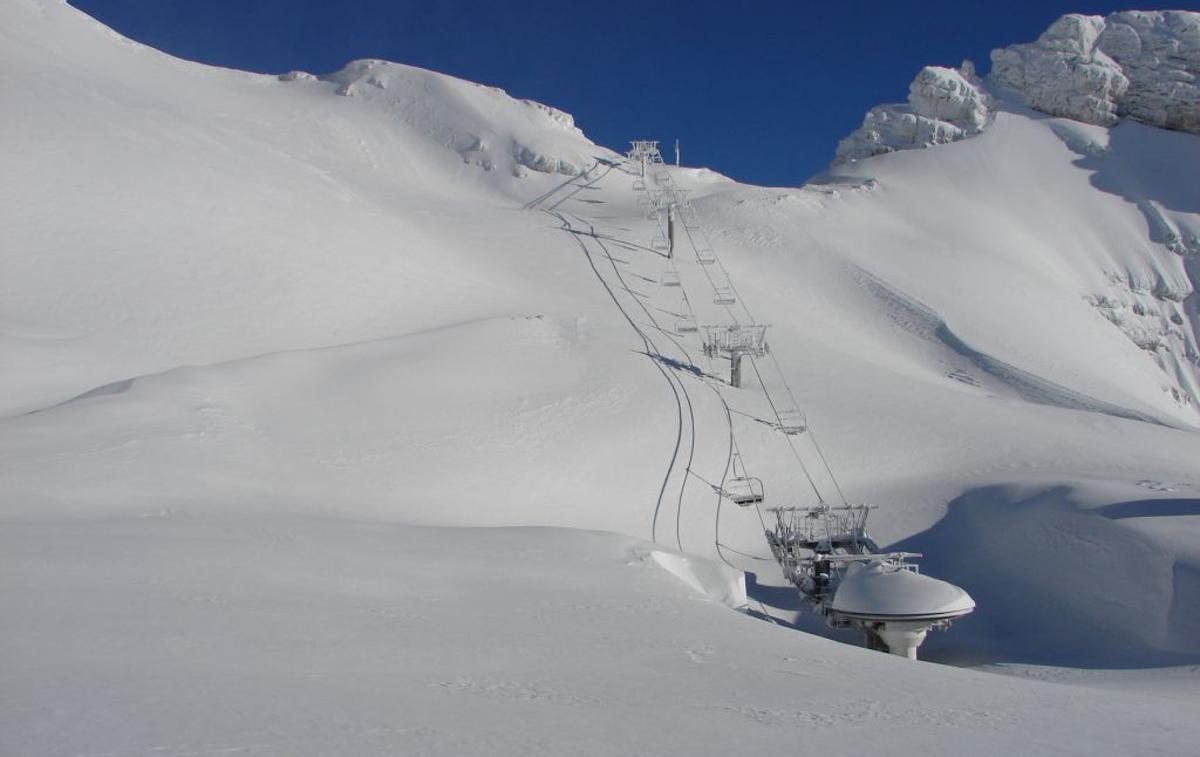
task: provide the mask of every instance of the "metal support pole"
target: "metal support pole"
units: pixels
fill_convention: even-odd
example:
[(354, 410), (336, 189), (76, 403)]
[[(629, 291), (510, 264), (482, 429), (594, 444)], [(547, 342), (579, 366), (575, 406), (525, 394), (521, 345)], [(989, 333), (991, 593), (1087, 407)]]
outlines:
[(679, 141), (677, 138), (675, 141), (675, 166), (678, 167), (680, 166), (680, 146)]
[(646, 154), (643, 152), (640, 157), (640, 175), (644, 180), (646, 173)]
[(730, 383), (733, 388), (740, 388), (741, 384), (741, 367), (742, 351), (735, 350), (730, 353), (731, 367), (731, 378)]
[(669, 259), (673, 258), (673, 252), (675, 241), (675, 207), (673, 203), (668, 206), (667, 220), (668, 232), (668, 252), (667, 256)]

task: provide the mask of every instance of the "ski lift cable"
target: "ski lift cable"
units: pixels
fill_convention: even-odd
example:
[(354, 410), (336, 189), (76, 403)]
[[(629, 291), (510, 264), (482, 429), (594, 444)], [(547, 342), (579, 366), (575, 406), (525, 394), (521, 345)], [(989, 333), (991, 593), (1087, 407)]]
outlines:
[[(657, 544), (657, 525), (663, 500), (682, 447), (683, 424), (682, 420), (683, 406), (679, 393), (669, 371), (661, 365), (658, 360), (652, 360), (653, 364), (670, 386), (677, 406), (677, 434), (672, 454), (657, 497), (651, 524), (651, 540)], [(586, 243), (577, 234), (571, 234), (584, 253), (594, 273), (601, 282), (614, 304), (643, 342), (647, 351), (657, 353), (653, 343), (625, 309), (606, 279), (602, 275)], [(572, 231), (573, 227), (569, 220), (563, 215), (554, 210), (544, 211), (559, 218), (565, 230)], [(598, 241), (602, 248), (604, 244)]]
[(614, 164), (607, 164), (607, 169), (594, 178), (588, 180), (584, 183), (576, 185), (575, 189), (552, 204), (546, 210), (553, 212), (562, 204), (573, 197), (581, 191), (594, 185), (609, 174), (614, 169)]
[[(741, 452), (736, 440), (730, 407), (723, 395), (717, 387), (710, 385), (710, 388), (721, 403), (725, 411), (726, 422), (729, 430), (729, 450), (727, 456), (726, 466), (722, 476), (721, 488), (723, 489), (731, 467), (735, 454), (740, 458)], [(720, 540), (720, 520), (725, 497), (719, 492), (714, 517), (714, 543), (718, 554), (722, 560), (731, 567), (736, 568), (724, 555), (722, 551), (723, 544)], [(755, 503), (755, 510), (764, 532), (768, 529), (760, 504)]]
[[(719, 539), (719, 522), (721, 509), (726, 495), (725, 488), (731, 467), (736, 476), (736, 461), (742, 461), (742, 475), (746, 476), (745, 464), (733, 430), (730, 407), (718, 388), (709, 384), (710, 388), (721, 403), (726, 412), (726, 418), (730, 433), (730, 450), (720, 486), (712, 484), (689, 467), (687, 472), (702, 481), (717, 493), (718, 499), (714, 529), (714, 543), (722, 560), (733, 567), (721, 552), (723, 546)], [(755, 502), (755, 510), (763, 529), (768, 528), (760, 504)], [(716, 291), (716, 284), (706, 266), (701, 266), (712, 288)], [(691, 304), (686, 292), (686, 287), (681, 287), (686, 306), (691, 313)], [(695, 246), (690, 231), (684, 223), (685, 231), (694, 250)], [(736, 325), (737, 321), (735, 315), (726, 307), (727, 312)], [(681, 519), (677, 511), (677, 528)], [(693, 424), (693, 445), (695, 438), (695, 430)], [(767, 558), (756, 558), (765, 561)]]
[(713, 483), (698, 473), (692, 468), (688, 468), (686, 473), (696, 478), (714, 491), (720, 491), (721, 489), (720, 485)]
[[(714, 279), (707, 266), (700, 266), (714, 294), (714, 300), (717, 298), (720, 288)], [(672, 181), (668, 174), (667, 181), (662, 183), (667, 187), (663, 191), (669, 194), (671, 203), (678, 204), (677, 194)], [(690, 230), (686, 224), (684, 224), (684, 229), (694, 253), (698, 254), (698, 249)], [(735, 326), (738, 324), (738, 319), (728, 305), (724, 305), (725, 312)], [(695, 312), (691, 308), (691, 303), (690, 298), (687, 298), (685, 287), (684, 296), (689, 310), (689, 314), (695, 324)], [(708, 367), (708, 373), (713, 373), (712, 359), (706, 356)], [(662, 218), (659, 215), (655, 221), (660, 233), (661, 231)], [(645, 190), (649, 195), (649, 189)], [(674, 258), (671, 263), (674, 264)], [(711, 243), (709, 247), (711, 250)]]
[(751, 324), (755, 324), (756, 320), (748, 307), (745, 300), (738, 292), (728, 271), (719, 257), (714, 254), (716, 264), (719, 267), (735, 297), (742, 308)]
[[(735, 456), (737, 460), (742, 460), (743, 470), (743, 475), (745, 475), (744, 461), (741, 457), (741, 451), (736, 439), (732, 422), (731, 409), (720, 390), (709, 382), (705, 382), (721, 403), (725, 411), (729, 434), (730, 445), (725, 468), (720, 486), (715, 486), (693, 470), (690, 465), (686, 469), (687, 473), (694, 476), (716, 491), (718, 496), (714, 527), (714, 541), (718, 554), (727, 565), (733, 566), (722, 552), (723, 545), (719, 538), (719, 530), (721, 510), (725, 497), (724, 487), (731, 468), (734, 464)], [(761, 526), (765, 531), (767, 527), (766, 521), (759, 503), (755, 503), (755, 510)], [(687, 295), (686, 288), (681, 286), (683, 301), (688, 312), (694, 315), (694, 310), (692, 312), (690, 299)], [(677, 511), (677, 542), (679, 537), (678, 530), (680, 526), (683, 491), (681, 486), (679, 507)], [(713, 289), (716, 290), (716, 284), (706, 266), (701, 266)], [(688, 236), (691, 245), (696, 252), (696, 245), (686, 224), (683, 225)], [(692, 446), (694, 452), (695, 436), (695, 418), (692, 414)], [(737, 318), (727, 306), (726, 311), (736, 326)], [(669, 339), (686, 354), (686, 350), (675, 340), (668, 335)], [(749, 556), (759, 560), (767, 560), (768, 558)], [(652, 315), (647, 312), (652, 322), (656, 322)], [(710, 373), (712, 369), (711, 360), (708, 358)], [(687, 395), (686, 390), (681, 383), (681, 387)], [(644, 304), (639, 301), (639, 305), (645, 308)], [(619, 269), (615, 272), (620, 276)], [(600, 242), (602, 248), (605, 246)]]
[[(689, 240), (689, 244), (698, 260), (700, 258), (698, 246), (690, 228), (686, 223), (683, 225), (684, 231)], [(707, 266), (702, 265), (701, 268), (710, 285), (715, 295), (719, 288)], [(672, 182), (667, 182), (667, 191), (671, 197), (671, 204), (679, 206), (677, 191), (674, 187)], [(714, 260), (717, 260), (715, 252), (712, 248), (711, 241), (706, 242), (707, 247), (712, 253)], [(726, 307), (727, 312), (732, 319), (735, 325), (738, 323), (736, 316)], [(661, 217), (657, 222), (661, 225)], [(734, 296), (736, 300), (737, 296), (735, 291)]]
[[(688, 423), (690, 429), (688, 459), (685, 471), (691, 473), (691, 464), (694, 459), (696, 443), (696, 431), (694, 407), (689, 393), (683, 382), (678, 376), (674, 376), (688, 408)], [(655, 317), (641, 300), (637, 300), (638, 304), (643, 310), (653, 325), (671, 341), (688, 362), (692, 364), (692, 357), (686, 348), (658, 323)], [(679, 489), (676, 511), (676, 526), (675, 531), (677, 547), (682, 551), (681, 528), (683, 502), (686, 490), (686, 475)], [(675, 275), (675, 280), (690, 313), (691, 308), (674, 260), (670, 259), (670, 269)], [(625, 281), (622, 273), (614, 266), (614, 271), (624, 287), (632, 293)], [(598, 240), (601, 247), (608, 254), (606, 246)]]
[[(525, 204), (523, 209), (532, 209), (549, 198), (554, 194), (577, 181), (581, 176), (585, 177), (601, 163), (600, 158), (594, 158), (593, 164), (580, 174), (573, 176)], [(612, 166), (610, 163), (610, 171)]]
[[(684, 426), (682, 405), (679, 401), (681, 390), (688, 407), (688, 412), (690, 416), (691, 439), (689, 461), (685, 467), (685, 471), (690, 467), (691, 459), (694, 455), (695, 443), (695, 435), (694, 412), (691, 401), (686, 389), (678, 378), (670, 371), (663, 371), (667, 378), (676, 397), (678, 413), (678, 429), (676, 445), (676, 455), (678, 453), (682, 440)], [(601, 240), (597, 239), (597, 243), (601, 248), (609, 260), (618, 279), (627, 292), (632, 296), (633, 292), (625, 281), (610, 252)], [(673, 457), (672, 465), (669, 469), (662, 488), (652, 524), (652, 540), (657, 541), (656, 535), (657, 525), (661, 507), (661, 496), (665, 491), (669, 481), (674, 461)], [(677, 544), (682, 552), (682, 546), (680, 536), (680, 512), (682, 505), (682, 500), (686, 486), (686, 474), (684, 482), (680, 488), (679, 499), (677, 503), (676, 534)], [(664, 357), (654, 342), (638, 327), (639, 334), (659, 359)], [(634, 297), (634, 301), (641, 307), (655, 327), (661, 329), (656, 320), (639, 298)], [(657, 366), (661, 369), (660, 361), (655, 361)], [(618, 303), (618, 307), (625, 311)], [(582, 222), (588, 222), (578, 219)]]
[[(656, 362), (656, 366), (669, 382), (674, 393), (677, 404), (678, 426), (676, 447), (659, 493), (659, 497), (655, 510), (654, 518), (652, 522), (652, 539), (657, 540), (657, 523), (661, 508), (661, 501), (669, 482), (678, 454), (683, 432), (683, 424), (682, 405), (679, 401), (680, 397), (679, 391), (681, 389), (688, 404), (691, 417), (690, 425), (691, 429), (691, 450), (694, 458), (695, 438), (695, 424), (694, 411), (688, 392), (679, 379), (673, 376)], [(612, 289), (600, 274), (595, 265), (591, 252), (583, 240), (576, 238), (593, 269), (609, 292), (610, 296), (634, 329), (647, 345), (647, 349), (661, 358), (662, 354), (653, 341), (632, 319), (616, 297)], [(603, 241), (595, 237), (595, 226), (576, 215), (577, 220), (588, 224), (597, 243), (605, 253), (614, 269), (614, 273), (618, 276), (627, 292), (632, 294), (620, 271)], [(683, 485), (680, 489), (679, 500), (677, 504), (676, 533), (677, 543), (682, 551), (680, 534), (682, 502), (686, 485), (686, 477)], [(661, 329), (658, 325), (657, 321), (640, 300), (635, 298), (636, 302), (643, 308), (651, 322)], [(547, 210), (552, 214), (558, 216), (568, 230), (572, 228), (571, 224), (560, 214), (552, 210)], [(690, 359), (685, 348), (668, 335), (669, 339)], [(593, 184), (603, 178), (609, 172), (605, 173), (588, 182), (588, 185)], [(555, 208), (575, 193), (573, 193), (554, 204)], [(760, 510), (759, 517), (765, 528), (765, 523)], [(713, 390), (720, 396), (720, 392), (710, 385)], [(679, 390), (676, 389), (676, 382), (679, 382)], [(730, 427), (732, 443), (732, 424)], [(687, 302), (690, 308), (690, 301)]]
[[(745, 466), (745, 460), (734, 432), (732, 420), (732, 410), (718, 388), (710, 386), (723, 406), (730, 431), (731, 455), (729, 461), (731, 464), (734, 458), (742, 462), (743, 475), (748, 475)], [(755, 509), (765, 531), (766, 523), (759, 503), (755, 503)], [(722, 485), (722, 491), (724, 487), (724, 479)]]
[(794, 393), (778, 360), (773, 353), (768, 353), (771, 359), (777, 374), (786, 391), (791, 402), (791, 407), (800, 407), (797, 401)]
[[(690, 428), (688, 460), (684, 471), (690, 469), (695, 456), (696, 440), (695, 414), (690, 395), (679, 376), (674, 376), (687, 402)], [(681, 538), (681, 524), (684, 495), (687, 484), (687, 476), (685, 475), (679, 489), (676, 512), (676, 525), (675, 532), (677, 545), (681, 553), (684, 551)]]
[[(736, 460), (742, 460), (740, 448), (737, 444), (733, 429), (729, 406), (725, 399), (718, 389), (709, 384), (710, 388), (721, 402), (726, 412), (726, 416), (730, 431), (730, 451), (720, 485), (715, 485), (708, 481), (693, 470), (690, 465), (686, 469), (687, 473), (697, 478), (714, 490), (718, 496), (716, 519), (714, 526), (714, 541), (718, 554), (725, 563), (733, 567), (721, 552), (722, 546), (719, 540), (719, 525), (720, 509), (724, 502), (726, 495), (725, 487), (731, 467), (736, 476)], [(679, 532), (681, 525), (681, 516), (683, 493), (683, 487), (681, 487), (679, 501), (677, 505), (676, 531), (677, 543), (682, 551), (682, 545)], [(694, 315), (686, 289), (681, 283), (680, 289), (686, 309), (690, 315)], [(767, 525), (759, 503), (755, 503), (755, 509), (762, 528), (766, 531)], [(695, 418), (694, 413), (691, 417), (692, 428), (691, 443), (693, 455), (696, 435), (695, 430)], [(716, 286), (706, 267), (701, 267), (715, 291)], [(687, 356), (687, 350), (668, 334), (669, 339)], [(690, 408), (690, 395), (681, 384), (681, 388), (688, 399)], [(742, 461), (742, 476), (746, 475), (744, 461)], [(727, 307), (730, 316), (736, 324), (736, 318)], [(670, 265), (675, 266), (674, 258)], [(713, 370), (709, 359), (710, 364), (709, 371)], [(654, 321), (653, 315), (647, 314)], [(756, 558), (764, 561), (766, 558)]]
[(848, 501), (837, 479), (834, 475), (831, 468), (816, 439), (815, 435), (810, 428), (808, 431), (808, 435), (830, 478), (841, 500), (844, 505), (849, 505)]
[[(702, 227), (698, 225), (697, 229), (705, 244), (707, 249), (711, 251), (714, 260), (724, 277), (736, 300), (737, 299), (751, 324), (757, 323), (745, 302), (737, 291), (727, 270), (717, 254), (710, 238)], [(685, 231), (688, 236), (694, 250), (698, 252), (692, 232), (688, 225), (684, 224)], [(695, 217), (699, 217), (697, 212)], [(712, 283), (710, 275), (710, 283)], [(737, 322), (735, 317), (735, 325)]]
[(721, 542), (717, 542), (718, 546), (726, 550), (747, 558), (758, 561), (775, 562), (774, 558), (761, 557), (737, 549)]
[[(715, 294), (718, 288), (718, 285), (714, 279), (708, 267), (703, 265), (702, 264), (701, 268)], [(689, 240), (689, 244), (692, 248), (698, 260), (699, 258), (699, 254), (697, 246), (690, 230), (685, 228), (685, 233)]]
[[(819, 457), (843, 504), (848, 505), (848, 501), (819, 444), (810, 425), (808, 429), (808, 434)], [(799, 407), (793, 392), (780, 363), (773, 353), (769, 353), (770, 358), (790, 400), (792, 407)]]
[[(756, 322), (744, 299), (740, 297), (727, 269), (716, 254), (710, 239), (705, 231), (697, 223), (697, 228), (705, 243), (706, 249), (710, 250), (714, 260), (723, 274), (730, 291), (741, 306), (752, 324)], [(819, 502), (824, 503), (824, 498), (789, 436), (787, 440), (792, 453), (817, 497)], [(847, 503), (844, 493), (814, 437), (814, 446), (830, 479), (843, 503)], [(784, 426), (782, 417), (755, 362), (754, 367), (765, 396), (768, 400), (779, 427)], [(788, 383), (777, 358), (771, 353), (772, 361), (793, 407), (798, 407), (794, 393)], [(683, 226), (690, 244), (698, 256), (698, 249), (691, 229), (686, 222)], [(682, 205), (671, 181), (665, 183), (677, 207)], [(718, 286), (705, 266), (701, 267), (715, 293), (718, 293)], [(727, 303), (723, 307), (735, 325), (739, 321)], [(740, 451), (735, 458), (740, 459)], [(661, 225), (661, 216), (658, 221)]]
[[(670, 197), (669, 207), (673, 205), (678, 208), (681, 204), (678, 191), (674, 186), (673, 182), (668, 174), (667, 181), (663, 182)], [(692, 234), (692, 230), (684, 222), (683, 227), (693, 251), (699, 261), (700, 258), (699, 249)], [(714, 279), (707, 266), (701, 267), (714, 293), (714, 300), (718, 296), (720, 288)], [(738, 322), (736, 317), (725, 305), (727, 313), (736, 325)], [(661, 230), (662, 220), (660, 216), (657, 220)], [(711, 242), (707, 242), (707, 249), (712, 250)], [(711, 253), (716, 261), (715, 250)], [(736, 300), (736, 292), (733, 296)]]
[[(690, 395), (683, 381), (672, 372), (668, 372), (673, 386), (678, 385), (677, 398), (681, 392), (688, 409), (688, 425), (690, 429), (688, 458), (685, 467), (685, 472), (689, 470), (695, 455), (696, 437), (694, 408)], [(690, 363), (691, 357), (687, 350), (668, 332), (662, 327), (644, 302), (635, 297), (635, 301), (653, 325), (670, 340)], [(686, 474), (680, 487), (677, 501), (675, 534), (677, 545), (680, 551), (684, 551), (681, 538), (681, 527), (683, 503), (687, 482)], [(632, 295), (633, 293), (604, 242), (597, 237), (596, 241), (608, 258), (615, 274), (622, 287)], [(643, 334), (643, 338), (652, 345), (659, 358), (665, 358), (657, 346), (649, 337)], [(681, 437), (683, 432), (683, 418), (681, 407), (679, 432)], [(581, 222), (588, 223), (594, 233), (594, 225), (580, 218)]]
[[(718, 556), (731, 568), (737, 568), (723, 555), (720, 537), (720, 520), (724, 496), (719, 490), (717, 496), (717, 502), (714, 517), (714, 543)], [(729, 431), (729, 446), (725, 468), (722, 473), (721, 486), (722, 490), (731, 467), (736, 443), (733, 431), (732, 419), (729, 413), (729, 405), (725, 404), (726, 415)], [(714, 387), (710, 387), (724, 405), (725, 401), (719, 390)]]
[[(663, 327), (650, 311), (636, 291), (629, 286), (621, 271), (616, 265), (616, 261), (604, 240), (620, 241), (608, 236), (596, 233), (595, 225), (586, 219), (574, 213), (570, 213), (580, 224), (586, 224), (589, 228), (589, 234), (596, 242), (612, 266), (614, 272), (623, 289), (629, 294), (643, 311), (655, 329), (664, 334), (675, 346), (690, 364), (693, 360), (688, 350)], [(654, 350), (651, 356), (666, 359), (665, 355), (654, 344)], [(679, 288), (685, 302), (689, 302), (682, 282)]]
[[(699, 267), (701, 268), (715, 296), (719, 293), (720, 288), (709, 269), (709, 266), (703, 265)], [(699, 249), (691, 230), (685, 226), (685, 233), (698, 260), (699, 258)], [(725, 309), (734, 325), (738, 325), (739, 321), (728, 305), (724, 305)], [(736, 301), (737, 295), (731, 284), (726, 276), (726, 283), (731, 285), (729, 287)], [(708, 247), (712, 252), (713, 260), (719, 260), (716, 255), (715, 251), (709, 242)]]
[(774, 427), (776, 427), (777, 423), (750, 413), (737, 410), (732, 410), (733, 413), (758, 423)]
[[(805, 477), (813, 490), (820, 504), (825, 504), (825, 500), (812, 476), (803, 461), (789, 435), (784, 436)], [(757, 360), (750, 355), (750, 362), (762, 388), (765, 396), (775, 416), (779, 420), (779, 413), (770, 395), (757, 364)]]
[[(706, 248), (722, 273), (729, 290), (752, 324), (756, 321), (744, 298), (740, 296), (727, 269), (716, 253), (708, 234), (697, 222), (696, 227), (704, 242)], [(724, 492), (724, 481), (732, 463), (736, 475), (736, 461), (741, 460), (740, 450), (733, 451), (736, 446), (730, 414), (731, 410), (718, 389), (712, 387), (725, 406), (730, 429), (731, 453), (720, 490), (722, 497)], [(813, 432), (810, 427), (809, 433), (813, 446), (821, 461), (843, 504), (848, 504), (847, 499)], [(819, 502), (824, 503), (824, 499), (789, 434), (786, 439), (792, 453), (817, 497)], [(751, 361), (761, 387), (779, 426), (783, 426), (783, 418), (767, 387), (756, 361), (752, 357)], [(800, 406), (778, 360), (773, 353), (769, 353), (774, 367), (793, 408)], [(681, 197), (668, 173), (666, 182), (660, 182), (665, 185), (676, 207), (682, 208), (686, 203)], [(699, 260), (699, 251), (691, 227), (685, 220), (683, 226), (691, 247)], [(718, 287), (706, 265), (701, 267), (715, 294), (719, 296)], [(728, 303), (723, 308), (735, 325), (739, 322)], [(719, 502), (715, 527), (719, 529), (720, 506)], [(722, 547), (718, 537), (716, 544), (719, 555)], [(694, 207), (690, 207), (691, 214), (699, 219)], [(763, 520), (761, 510), (756, 503), (760, 521)], [(695, 430), (693, 426), (692, 442), (695, 443)], [(657, 220), (661, 229), (662, 220), (661, 216)], [(685, 293), (685, 302), (690, 307)], [(745, 472), (743, 460), (743, 476)], [(722, 559), (728, 564), (723, 555)]]

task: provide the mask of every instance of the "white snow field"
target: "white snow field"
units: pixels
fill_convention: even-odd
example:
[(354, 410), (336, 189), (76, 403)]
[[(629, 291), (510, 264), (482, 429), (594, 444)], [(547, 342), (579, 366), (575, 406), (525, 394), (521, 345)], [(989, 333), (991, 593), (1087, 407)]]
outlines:
[[(1200, 377), (1196, 345), (1200, 262), (1186, 247), (1200, 230), (1200, 136), (1125, 121), (1111, 128), (1046, 116), (999, 98), (986, 128), (966, 140), (846, 162), (799, 189), (745, 187), (703, 168), (659, 168), (690, 193), (720, 265), (698, 266), (691, 243), (680, 245), (681, 288), (660, 285), (666, 265), (630, 173), (556, 110), (398, 63), (356, 62), (331, 77), (254, 75), (183, 62), (123, 38), (58, 0), (7, 0), (0, 10), (0, 755), (694, 755), (766, 750), (962, 754), (1194, 754), (1200, 734)], [(857, 639), (823, 632), (770, 561), (757, 511), (724, 504), (709, 485), (729, 476), (733, 441), (747, 470), (766, 481), (769, 504), (873, 501), (876, 541), (925, 553), (921, 570), (966, 588), (979, 609), (922, 646), (919, 664), (857, 647)], [(699, 335), (676, 332), (684, 290), (700, 323), (768, 322), (772, 357), (749, 364), (743, 389), (722, 384), (729, 365), (703, 357)], [(793, 450), (763, 419), (789, 386), (812, 426)], [(712, 287), (733, 283), (738, 303), (716, 306)]]

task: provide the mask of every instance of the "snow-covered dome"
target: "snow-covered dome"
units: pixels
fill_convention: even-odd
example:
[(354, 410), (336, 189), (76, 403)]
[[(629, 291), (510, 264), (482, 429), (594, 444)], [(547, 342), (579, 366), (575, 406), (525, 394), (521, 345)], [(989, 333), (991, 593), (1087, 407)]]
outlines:
[(937, 620), (959, 617), (972, 611), (976, 604), (966, 591), (954, 585), (899, 566), (875, 562), (866, 565), (856, 564), (851, 566), (839, 584), (831, 606), (835, 612), (845, 616), (863, 619), (896, 620)]

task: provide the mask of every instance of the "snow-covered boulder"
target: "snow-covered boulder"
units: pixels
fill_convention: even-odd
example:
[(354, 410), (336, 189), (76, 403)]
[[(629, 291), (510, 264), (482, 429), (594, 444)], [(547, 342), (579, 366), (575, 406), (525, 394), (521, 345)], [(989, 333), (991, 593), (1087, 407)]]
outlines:
[(868, 112), (861, 127), (839, 143), (836, 156), (839, 161), (852, 160), (883, 153), (952, 142), (977, 133), (987, 124), (990, 114), (988, 98), (981, 88), (971, 61), (965, 61), (960, 69), (928, 66), (921, 70), (911, 84), (907, 103), (877, 106)]
[(1155, 126), (1200, 133), (1200, 13), (1181, 11), (1127, 11), (1105, 17), (1071, 14), (1058, 19), (1033, 43), (1014, 45), (993, 51), (991, 83), (1014, 91), (1037, 111), (1110, 127), (1126, 116)]

